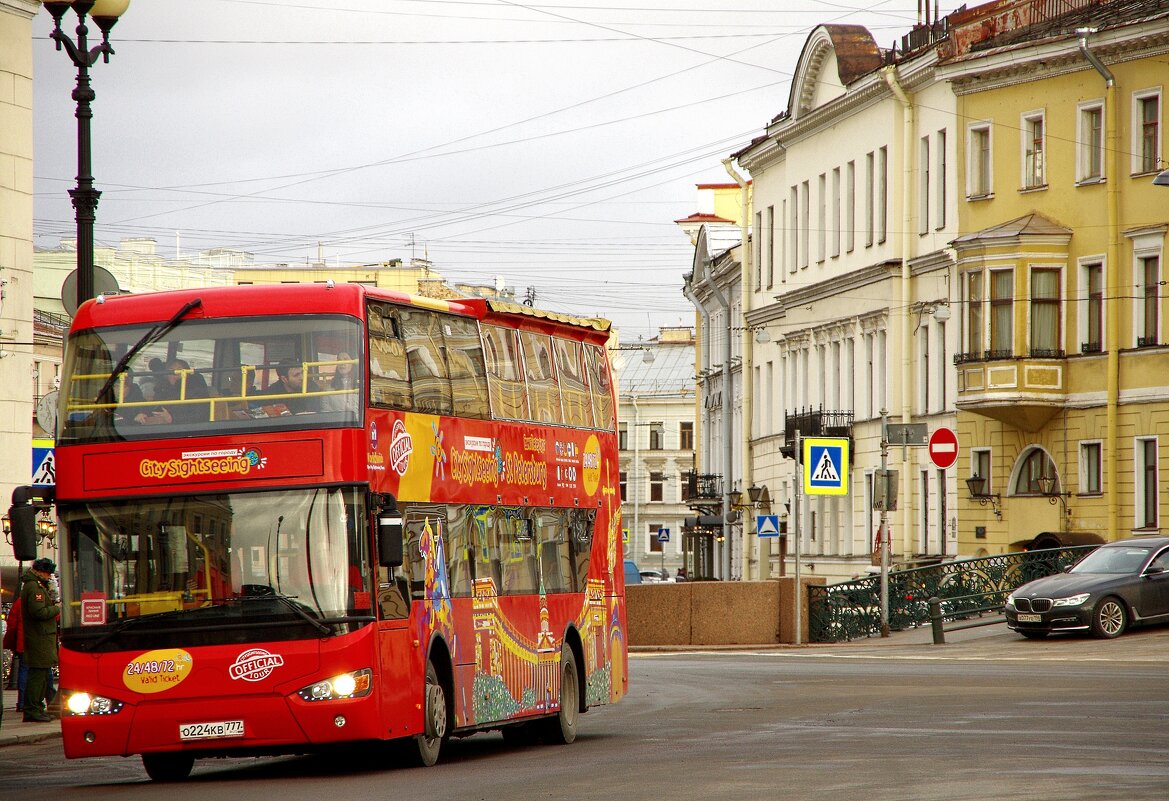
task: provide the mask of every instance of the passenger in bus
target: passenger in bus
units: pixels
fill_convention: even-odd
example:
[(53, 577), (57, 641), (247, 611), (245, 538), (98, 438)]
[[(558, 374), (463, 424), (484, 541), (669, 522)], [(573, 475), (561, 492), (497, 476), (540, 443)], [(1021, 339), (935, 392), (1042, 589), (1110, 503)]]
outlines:
[(253, 405), (267, 411), (267, 407), (276, 407), (283, 405), (292, 414), (296, 414), (319, 411), (319, 397), (309, 397), (304, 394), (321, 392), (320, 387), (310, 378), (306, 383), (302, 365), (298, 362), (284, 359), (276, 367), (277, 380), (257, 395), (262, 396), (284, 396), (265, 402), (260, 402)]
[(191, 371), (189, 363), (181, 359), (174, 359), (167, 363), (164, 380), (155, 386), (154, 401), (164, 404), (150, 411), (140, 413), (133, 419), (142, 424), (158, 424), (204, 422), (209, 420), (209, 410), (206, 404), (198, 403), (166, 403), (170, 401), (207, 399), (210, 395), (207, 384), (202, 375)]
[(326, 395), (321, 400), (321, 411), (338, 411), (357, 412), (359, 396), (357, 390), (356, 372), (352, 363), (352, 358), (348, 353), (342, 352), (337, 355), (338, 364), (328, 388), (337, 394)]

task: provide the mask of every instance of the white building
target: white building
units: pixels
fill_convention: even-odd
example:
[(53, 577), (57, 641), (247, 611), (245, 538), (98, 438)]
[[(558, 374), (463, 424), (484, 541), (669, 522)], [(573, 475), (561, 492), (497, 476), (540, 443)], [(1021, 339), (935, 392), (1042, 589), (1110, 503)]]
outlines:
[[(951, 362), (956, 346), (956, 326), (946, 324), (955, 287), (949, 241), (956, 237), (956, 147), (959, 134), (953, 90), (936, 79), (937, 46), (945, 27), (926, 24), (903, 39), (901, 52), (881, 50), (865, 27), (823, 24), (809, 35), (791, 85), (788, 108), (772, 120), (765, 133), (735, 155), (739, 166), (750, 172), (754, 190), (752, 251), (743, 277), (747, 307), (741, 339), (749, 378), (742, 407), (751, 410), (743, 439), (750, 444), (751, 479), (800, 514), (802, 570), (831, 579), (847, 579), (870, 568), (880, 517), (874, 510), (874, 472), (881, 466), (882, 409), (891, 423), (925, 423), (928, 430), (955, 424), (955, 389)], [(895, 448), (888, 451), (888, 466), (899, 471), (899, 509), (887, 515), (894, 561), (931, 561), (955, 554), (956, 476), (933, 467), (925, 447)], [(792, 456), (796, 429), (802, 434), (852, 437), (849, 496), (797, 496), (796, 464)], [(777, 565), (761, 565), (764, 576), (778, 573)]]
[[(683, 564), (683, 520), (693, 513), (687, 506), (687, 476), (694, 468), (695, 428), (694, 337), (692, 328), (662, 328), (655, 339), (622, 345), (611, 354), (618, 387), (619, 452), (623, 528), (628, 534), (625, 545), (625, 558), (635, 560), (641, 569), (665, 570), (672, 577)], [(666, 529), (668, 541), (662, 542), (661, 530)]]

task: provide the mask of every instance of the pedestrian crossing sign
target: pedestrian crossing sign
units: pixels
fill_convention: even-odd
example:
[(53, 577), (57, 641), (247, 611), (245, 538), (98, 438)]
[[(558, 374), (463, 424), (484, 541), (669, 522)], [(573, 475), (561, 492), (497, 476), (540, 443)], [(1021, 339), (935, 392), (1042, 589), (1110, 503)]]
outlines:
[(848, 495), (848, 458), (849, 440), (845, 438), (803, 438), (804, 493), (810, 495)]

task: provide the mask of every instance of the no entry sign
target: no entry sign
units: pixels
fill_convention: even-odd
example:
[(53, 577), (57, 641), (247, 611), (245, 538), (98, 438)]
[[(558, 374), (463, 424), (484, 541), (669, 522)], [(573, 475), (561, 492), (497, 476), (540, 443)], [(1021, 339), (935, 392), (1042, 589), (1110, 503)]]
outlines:
[(940, 469), (948, 469), (956, 462), (958, 455), (958, 441), (956, 433), (950, 428), (943, 427), (933, 431), (928, 442), (929, 455), (934, 465)]

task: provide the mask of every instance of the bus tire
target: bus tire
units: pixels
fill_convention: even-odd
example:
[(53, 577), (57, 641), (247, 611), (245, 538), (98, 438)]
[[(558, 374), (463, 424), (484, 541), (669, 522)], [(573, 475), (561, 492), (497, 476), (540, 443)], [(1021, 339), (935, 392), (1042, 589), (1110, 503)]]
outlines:
[(545, 721), (544, 739), (551, 744), (571, 744), (576, 739), (580, 705), (580, 681), (574, 653), (569, 643), (564, 643), (561, 652), (560, 686), (559, 695), (559, 710), (557, 716), (549, 718)]
[(425, 767), (433, 766), (438, 760), (443, 744), (448, 738), (448, 707), (445, 689), (439, 679), (437, 671), (432, 661), (428, 659), (427, 664), (424, 691), (424, 731), (415, 738), (418, 764)]
[(150, 753), (142, 755), (142, 761), (146, 772), (153, 781), (162, 783), (179, 782), (188, 778), (193, 768), (194, 758), (187, 753)]

